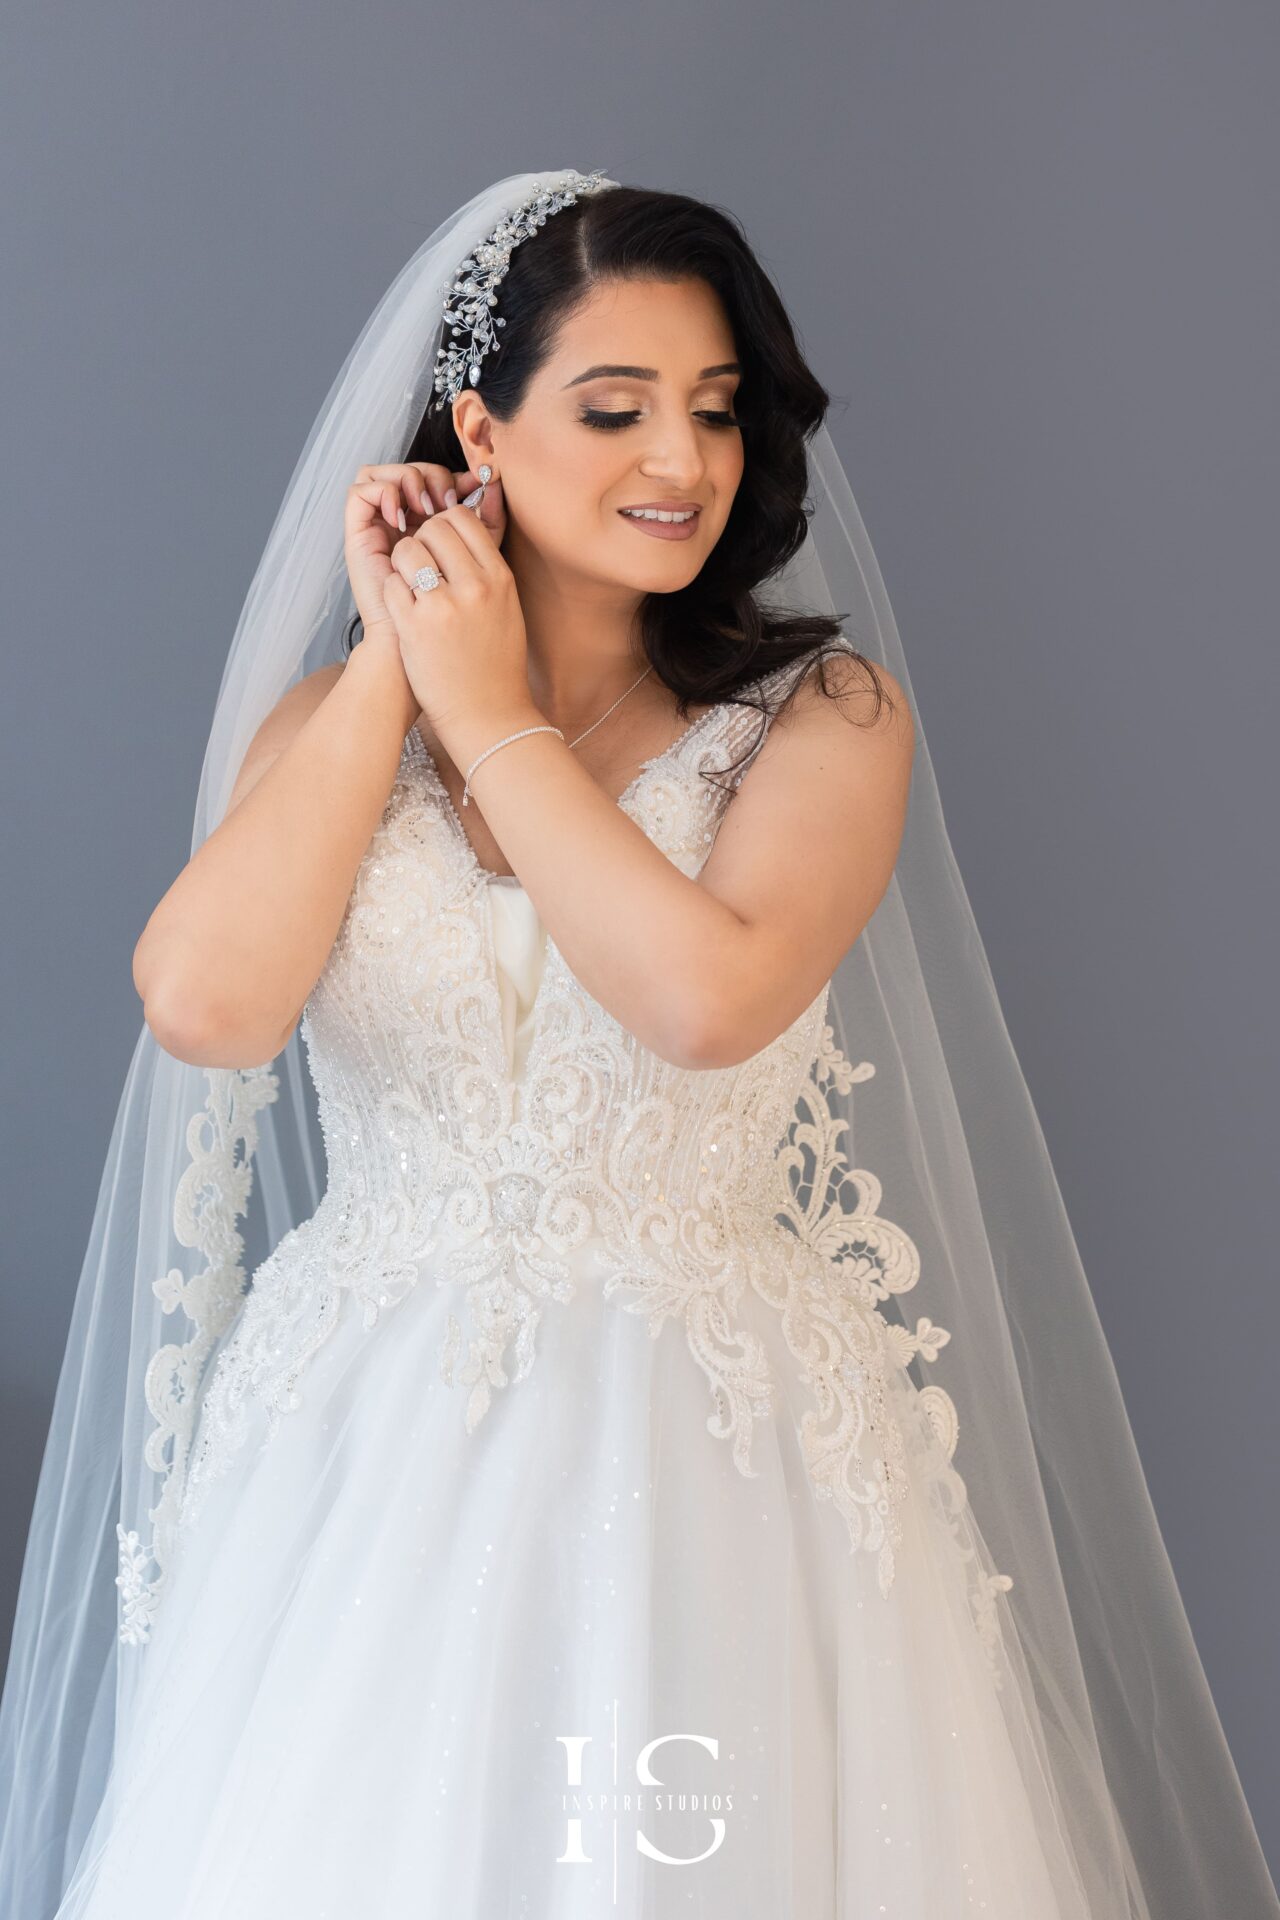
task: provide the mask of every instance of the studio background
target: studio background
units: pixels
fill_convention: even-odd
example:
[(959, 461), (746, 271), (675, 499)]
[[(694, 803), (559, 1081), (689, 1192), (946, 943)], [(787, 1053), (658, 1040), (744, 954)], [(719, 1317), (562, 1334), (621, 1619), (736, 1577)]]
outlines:
[(0, 1287), (0, 1633), (6, 1641), (53, 1391), (112, 1121), (141, 1018), (129, 963), (146, 917), (187, 857), (200, 759), (230, 634), (309, 423), (365, 317), (404, 261), (449, 210), (504, 173), (571, 166), (706, 198), (735, 212), (781, 290), (833, 407), (828, 423), (885, 572), (956, 850), (1114, 1356), (1170, 1557), (1273, 1873), (1280, 1871), (1276, 1790), (1276, 1387), (1277, 784), (1276, 547), (1280, 488), (1278, 15), (1264, 6), (1128, 3), (818, 6), (731, 4), (410, 6), (370, 0), (361, 9), (56, 5), (9, 19), (0, 82), (4, 175), (3, 530), (8, 623), (0, 761), (5, 826), (4, 1269)]

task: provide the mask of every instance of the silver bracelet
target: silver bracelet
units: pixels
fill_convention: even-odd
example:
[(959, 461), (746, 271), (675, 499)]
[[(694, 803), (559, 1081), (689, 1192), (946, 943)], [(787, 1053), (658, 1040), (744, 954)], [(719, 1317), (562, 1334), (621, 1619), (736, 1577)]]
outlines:
[(510, 742), (534, 733), (547, 732), (554, 733), (563, 740), (564, 736), (560, 729), (548, 724), (523, 729), (494, 743), (478, 756), (466, 773), (462, 798), (462, 804), (465, 808), (469, 801), (469, 785), (471, 777), (477, 767), (493, 753)]

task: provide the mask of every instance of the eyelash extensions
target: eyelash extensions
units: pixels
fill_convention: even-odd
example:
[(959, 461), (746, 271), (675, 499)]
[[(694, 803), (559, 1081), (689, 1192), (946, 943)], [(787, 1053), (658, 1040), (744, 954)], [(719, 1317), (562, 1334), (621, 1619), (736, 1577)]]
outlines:
[[(613, 412), (588, 408), (581, 411), (579, 418), (586, 425), (605, 430), (617, 430), (634, 422), (639, 416), (639, 410)], [(739, 418), (733, 413), (704, 410), (699, 416), (718, 427), (725, 428), (740, 425)]]

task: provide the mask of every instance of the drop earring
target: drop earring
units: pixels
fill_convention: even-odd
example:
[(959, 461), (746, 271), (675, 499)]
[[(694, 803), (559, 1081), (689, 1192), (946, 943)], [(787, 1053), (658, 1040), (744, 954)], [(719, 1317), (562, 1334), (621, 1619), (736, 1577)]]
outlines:
[(464, 499), (461, 504), (474, 510), (478, 517), (481, 513), (487, 485), (493, 476), (491, 466), (484, 462), (477, 470), (481, 484)]

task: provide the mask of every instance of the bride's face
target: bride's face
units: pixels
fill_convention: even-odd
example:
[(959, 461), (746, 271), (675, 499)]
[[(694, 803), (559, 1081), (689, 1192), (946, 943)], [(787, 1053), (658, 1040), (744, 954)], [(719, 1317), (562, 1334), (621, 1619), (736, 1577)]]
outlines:
[[(554, 351), (533, 380), (516, 418), (504, 424), (484, 416), (508, 519), (502, 551), (518, 577), (527, 570), (561, 579), (571, 575), (641, 593), (674, 591), (693, 581), (723, 531), (744, 469), (743, 443), (734, 400), (740, 382), (733, 336), (720, 299), (704, 281), (652, 282), (629, 280), (598, 287), (562, 326)], [(672, 526), (654, 533), (624, 517), (620, 509), (668, 502), (690, 503), (699, 509), (682, 538)], [(470, 455), (473, 468), (485, 453)]]

